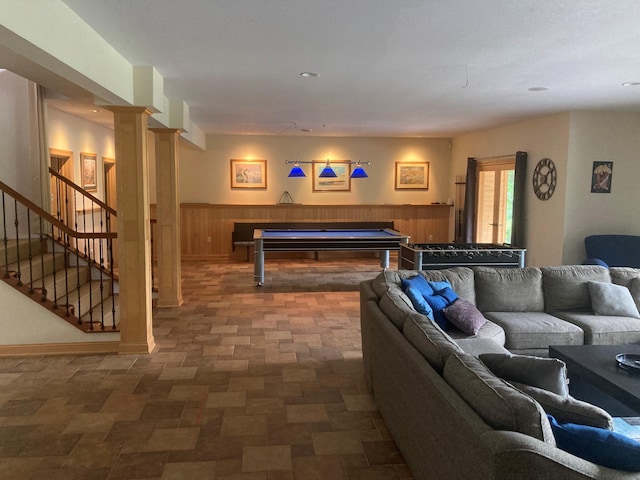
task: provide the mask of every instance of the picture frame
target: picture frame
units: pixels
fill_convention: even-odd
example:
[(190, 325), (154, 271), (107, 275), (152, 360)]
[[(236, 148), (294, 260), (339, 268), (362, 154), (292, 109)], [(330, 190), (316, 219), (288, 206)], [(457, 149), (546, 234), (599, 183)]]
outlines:
[(81, 152), (80, 156), (81, 160), (81, 171), (82, 187), (88, 191), (97, 191), (97, 155), (94, 153)]
[(351, 163), (347, 160), (338, 160), (329, 162), (330, 166), (336, 172), (337, 177), (320, 177), (321, 172), (327, 164), (326, 160), (312, 161), (313, 185), (312, 192), (319, 192), (329, 191), (338, 192), (346, 192), (351, 191)]
[(429, 162), (395, 162), (395, 190), (402, 190), (406, 189), (419, 190), (428, 190), (429, 186)]
[(252, 160), (230, 159), (230, 184), (232, 189), (267, 189), (267, 160)]
[(591, 193), (611, 193), (611, 188), (613, 172), (613, 162), (609, 161), (594, 161), (593, 163), (591, 179)]

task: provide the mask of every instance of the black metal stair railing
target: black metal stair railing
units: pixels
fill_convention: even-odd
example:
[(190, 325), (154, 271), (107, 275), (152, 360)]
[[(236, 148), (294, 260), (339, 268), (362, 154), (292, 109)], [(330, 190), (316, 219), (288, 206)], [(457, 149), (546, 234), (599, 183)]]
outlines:
[(85, 331), (117, 331), (116, 306), (114, 293), (115, 281), (113, 254), (117, 233), (112, 231), (110, 226), (117, 213), (101, 201), (50, 169), (52, 177), (52, 203), (57, 206), (55, 215), (50, 214), (5, 184), (0, 182), (4, 255), (1, 273), (2, 280), (30, 296), (39, 295), (40, 301), (61, 317)]

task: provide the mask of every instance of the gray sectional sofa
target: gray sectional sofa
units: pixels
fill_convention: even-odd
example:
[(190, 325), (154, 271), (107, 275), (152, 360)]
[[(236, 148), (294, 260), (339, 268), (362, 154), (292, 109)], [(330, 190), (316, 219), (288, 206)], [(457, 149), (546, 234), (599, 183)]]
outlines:
[[(482, 354), (499, 353), (547, 356), (549, 345), (640, 343), (640, 317), (623, 314), (603, 315), (602, 306), (595, 302), (608, 302), (591, 289), (591, 283), (625, 285), (632, 294), (636, 307), (640, 306), (640, 269), (585, 266), (500, 269), (488, 267), (464, 267), (427, 271), (385, 271), (375, 278), (360, 284), (362, 350), (367, 384), (396, 442), (417, 479), (623, 479), (640, 478), (640, 474), (603, 467), (566, 452), (556, 446), (540, 397), (534, 400), (525, 386), (507, 382), (495, 375), (479, 358)], [(429, 281), (447, 281), (458, 296), (475, 305), (488, 320), (473, 336), (453, 328), (445, 331), (429, 318), (417, 312), (401, 288), (401, 280), (422, 274)]]

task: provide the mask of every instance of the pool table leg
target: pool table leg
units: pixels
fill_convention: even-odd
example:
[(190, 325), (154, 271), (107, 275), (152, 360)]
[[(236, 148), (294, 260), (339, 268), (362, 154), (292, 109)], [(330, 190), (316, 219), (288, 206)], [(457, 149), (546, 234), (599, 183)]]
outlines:
[(389, 267), (389, 258), (390, 258), (389, 254), (389, 250), (384, 250), (380, 251), (380, 266), (384, 269), (390, 268)]
[(264, 280), (264, 259), (263, 242), (260, 240), (256, 240), (254, 248), (254, 281), (256, 282), (256, 286), (259, 287), (263, 286)]

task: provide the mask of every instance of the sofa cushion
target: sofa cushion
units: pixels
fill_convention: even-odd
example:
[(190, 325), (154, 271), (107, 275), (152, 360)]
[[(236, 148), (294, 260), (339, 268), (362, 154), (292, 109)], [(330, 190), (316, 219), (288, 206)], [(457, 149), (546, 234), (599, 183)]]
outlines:
[[(609, 344), (613, 345), (618, 344), (640, 343), (640, 319), (629, 317), (595, 315), (588, 312), (557, 312), (554, 314), (579, 327), (584, 333), (584, 344), (606, 345)], [(549, 343), (549, 345), (555, 344), (559, 345), (562, 343)]]
[(547, 349), (549, 345), (580, 345), (584, 343), (584, 332), (574, 324), (564, 321), (557, 317), (543, 312), (483, 312), (486, 318), (502, 327), (505, 333), (505, 346), (508, 350), (539, 349)]
[(475, 340), (478, 339), (484, 339), (491, 340), (503, 346), (505, 343), (505, 332), (500, 326), (488, 320), (478, 331), (475, 336), (470, 336), (466, 333), (461, 331), (455, 326), (448, 330), (447, 331), (450, 337), (457, 342), (463, 339)]
[(481, 311), (544, 311), (544, 299), (542, 285), (542, 273), (540, 269), (534, 267), (516, 268), (496, 268), (479, 266), (473, 268), (475, 276), (476, 304)]
[(487, 320), (477, 308), (470, 302), (460, 297), (449, 306), (443, 309), (443, 312), (448, 321), (464, 333), (471, 335), (476, 335), (481, 327), (485, 324)]
[(392, 287), (393, 287), (401, 291), (401, 283), (402, 279), (406, 279), (416, 275), (416, 271), (406, 270), (393, 270), (387, 269), (383, 271), (372, 280), (371, 287), (379, 298), (382, 298), (385, 293)]
[(515, 431), (526, 434), (553, 445), (555, 442), (545, 413), (537, 402), (494, 375), (488, 369), (477, 357), (464, 353), (454, 353), (447, 358), (445, 362), (443, 376), (445, 380), (478, 414), (486, 423), (495, 429), (502, 430)]
[(640, 471), (640, 443), (616, 432), (589, 426), (572, 423), (560, 423), (549, 414), (548, 418), (557, 443), (557, 447), (570, 453), (593, 463), (617, 470), (632, 471)]
[(425, 299), (433, 311), (433, 319), (443, 330), (447, 330), (450, 325), (443, 312), (443, 310), (459, 298), (456, 293), (448, 286), (441, 290), (437, 291), (432, 295), (426, 296)]
[(466, 337), (468, 338), (455, 339), (456, 344), (466, 353), (470, 354), (477, 357), (483, 354), (491, 353), (500, 354), (509, 354), (510, 352), (501, 344), (492, 339), (488, 338)]
[(610, 282), (611, 278), (608, 269), (602, 266), (586, 265), (578, 265), (574, 266), (564, 266), (542, 267), (544, 296), (545, 300), (545, 311), (550, 312), (569, 310), (576, 310), (591, 311), (591, 302), (587, 285), (588, 281)]
[(610, 430), (614, 429), (614, 421), (610, 414), (601, 408), (586, 402), (580, 401), (569, 395), (564, 396), (556, 394), (547, 390), (521, 383), (510, 381), (512, 385), (533, 398), (542, 406), (546, 413), (552, 415), (561, 423), (567, 422), (593, 426)]
[(591, 304), (593, 312), (597, 315), (618, 316), (624, 316), (640, 318), (640, 314), (629, 289), (625, 286), (602, 282), (588, 282), (588, 288), (591, 299)]
[(443, 331), (432, 321), (428, 317), (415, 313), (407, 316), (404, 324), (403, 333), (408, 342), (416, 348), (433, 368), (442, 374), (445, 359), (452, 353), (456, 353), (462, 351), (458, 345)]
[(514, 381), (547, 390), (561, 396), (569, 395), (566, 364), (559, 359), (507, 354), (483, 354), (478, 357), (495, 375), (510, 382)]
[(379, 305), (380, 308), (394, 325), (401, 330), (408, 314), (416, 312), (409, 298), (398, 288), (394, 291), (390, 289), (380, 298)]
[(469, 267), (453, 267), (440, 270), (428, 270), (420, 272), (428, 281), (435, 282), (448, 282), (451, 286), (452, 290), (456, 293), (458, 297), (463, 298), (474, 304), (476, 303), (476, 299), (474, 281), (474, 273)]

